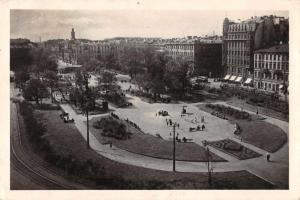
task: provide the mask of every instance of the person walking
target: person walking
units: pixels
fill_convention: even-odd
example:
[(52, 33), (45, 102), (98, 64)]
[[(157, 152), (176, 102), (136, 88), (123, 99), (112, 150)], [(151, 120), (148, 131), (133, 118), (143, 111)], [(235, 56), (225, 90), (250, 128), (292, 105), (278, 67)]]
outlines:
[(204, 123), (202, 126), (202, 130), (204, 131), (205, 127)]
[(270, 160), (270, 154), (268, 153), (267, 152), (266, 156), (268, 163)]

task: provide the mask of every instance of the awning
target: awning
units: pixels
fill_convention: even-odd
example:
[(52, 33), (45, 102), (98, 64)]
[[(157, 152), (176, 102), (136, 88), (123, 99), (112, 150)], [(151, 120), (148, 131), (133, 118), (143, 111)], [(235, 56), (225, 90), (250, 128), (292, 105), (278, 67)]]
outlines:
[(245, 84), (249, 84), (253, 81), (252, 80), (251, 78), (247, 78), (247, 81), (246, 79)]
[(236, 78), (236, 76), (231, 76), (230, 81), (234, 81)]
[(238, 78), (234, 81), (237, 82), (241, 82), (242, 78), (243, 77), (236, 77)]
[(228, 80), (230, 77), (230, 75), (226, 75), (224, 78), (224, 80)]

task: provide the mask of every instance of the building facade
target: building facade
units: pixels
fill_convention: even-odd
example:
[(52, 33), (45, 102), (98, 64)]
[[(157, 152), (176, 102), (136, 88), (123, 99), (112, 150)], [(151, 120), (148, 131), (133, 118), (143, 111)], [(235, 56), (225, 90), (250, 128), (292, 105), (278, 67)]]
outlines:
[(122, 41), (117, 40), (111, 41), (93, 41), (77, 39), (75, 37), (75, 33), (74, 29), (72, 29), (71, 34), (71, 40), (64, 40), (60, 42), (59, 42), (57, 47), (52, 47), (52, 49), (57, 49), (56, 53), (58, 58), (59, 59), (67, 63), (74, 64), (78, 64), (80, 59), (80, 58), (84, 57), (97, 58), (104, 57), (114, 52), (117, 52), (122, 50), (124, 46), (122, 42)]
[(183, 58), (187, 60), (192, 61), (193, 75), (198, 75), (212, 77), (218, 77), (221, 75), (222, 67), (222, 41), (218, 36), (213, 38), (202, 38), (180, 39), (174, 41), (168, 42), (164, 45), (168, 56), (169, 56), (176, 60), (178, 57)]
[(195, 49), (194, 55), (194, 61), (195, 65), (194, 70), (194, 74), (202, 76), (213, 77), (222, 77), (223, 73), (222, 62), (222, 43), (219, 41), (214, 42), (210, 43), (200, 42), (202, 41), (196, 41), (194, 49)]
[(281, 92), (283, 88), (288, 86), (289, 62), (289, 44), (284, 44), (282, 45), (278, 45), (268, 48), (255, 51), (254, 56), (254, 84), (255, 88), (271, 92)]
[(264, 16), (262, 17), (253, 17), (247, 20), (239, 22), (235, 22), (231, 21), (227, 18), (224, 19), (223, 26), (223, 35), (222, 58), (222, 64), (226, 69), (225, 78), (223, 79), (236, 82), (253, 84), (254, 55), (254, 51), (259, 49), (266, 48), (277, 45), (281, 42), (286, 43), (288, 42), (288, 19), (284, 19), (283, 17), (269, 16)]

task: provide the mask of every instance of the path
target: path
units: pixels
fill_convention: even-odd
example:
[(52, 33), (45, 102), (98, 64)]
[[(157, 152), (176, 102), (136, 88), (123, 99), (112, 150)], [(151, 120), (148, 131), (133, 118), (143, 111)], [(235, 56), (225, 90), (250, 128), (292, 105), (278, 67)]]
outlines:
[[(214, 172), (221, 172), (230, 171), (247, 170), (264, 179), (275, 184), (280, 188), (288, 188), (288, 144), (286, 144), (278, 151), (272, 154), (271, 157), (274, 162), (267, 162), (265, 156), (246, 160), (239, 160), (223, 153), (222, 157), (229, 160), (229, 162), (223, 162), (213, 163)], [(120, 149), (114, 146), (111, 148), (107, 145), (102, 145), (91, 132), (90, 135), (90, 146), (101, 155), (118, 162), (154, 169), (168, 171), (172, 171), (172, 161), (170, 160), (154, 158), (133, 153)], [(196, 162), (176, 161), (176, 171), (185, 172), (207, 172), (207, 167), (205, 162)], [(75, 119), (75, 124), (78, 129), (84, 138), (86, 139), (86, 123), (85, 125), (86, 118), (81, 115), (76, 114), (69, 104), (62, 104), (61, 106), (63, 110), (69, 113), (71, 117)], [(288, 123), (269, 117), (265, 116), (267, 121), (280, 127), (288, 134)], [(258, 152), (264, 155), (265, 151), (249, 144), (240, 142), (245, 146)], [(210, 147), (211, 151), (219, 155), (222, 154), (217, 150)], [(227, 105), (224, 101), (219, 103)], [(92, 117), (102, 116), (100, 114)]]

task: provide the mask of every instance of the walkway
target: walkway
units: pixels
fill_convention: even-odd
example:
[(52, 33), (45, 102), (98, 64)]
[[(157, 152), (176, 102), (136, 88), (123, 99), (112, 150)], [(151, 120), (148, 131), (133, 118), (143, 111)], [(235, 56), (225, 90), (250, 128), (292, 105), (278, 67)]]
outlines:
[[(265, 156), (246, 160), (239, 160), (210, 147), (211, 151), (229, 160), (229, 162), (223, 162), (213, 163), (214, 172), (221, 172), (230, 171), (247, 170), (264, 179), (275, 184), (280, 188), (288, 188), (288, 144), (286, 144), (278, 151), (270, 155), (273, 162), (267, 162)], [(90, 146), (101, 155), (118, 162), (154, 169), (168, 171), (172, 171), (172, 160), (160, 159), (136, 154), (118, 148), (114, 146), (110, 149), (109, 145), (104, 145), (99, 142), (92, 133), (89, 133), (90, 139)], [(176, 161), (176, 171), (185, 172), (207, 172), (207, 166), (205, 162), (194, 162)], [(82, 136), (86, 139), (86, 123), (85, 125), (86, 118), (81, 115), (76, 114), (70, 105), (65, 104), (60, 105), (64, 111), (69, 113), (71, 117), (75, 119), (75, 124)], [(268, 122), (280, 127), (288, 134), (288, 123), (280, 120), (265, 116)], [(252, 145), (238, 141), (245, 146), (258, 152), (264, 155), (267, 152)], [(224, 101), (219, 103), (227, 105)], [(96, 115), (95, 118), (102, 115)], [(248, 111), (250, 113), (254, 113), (249, 111)]]

